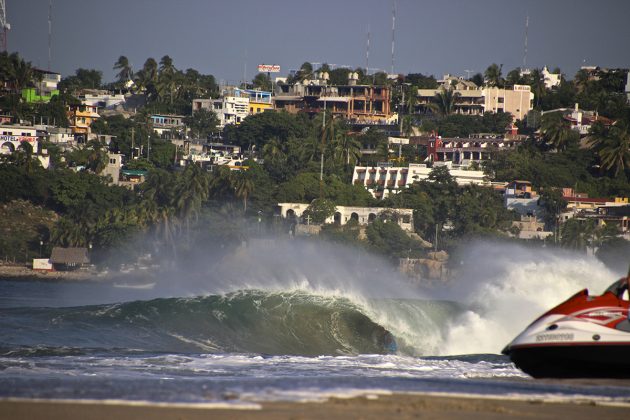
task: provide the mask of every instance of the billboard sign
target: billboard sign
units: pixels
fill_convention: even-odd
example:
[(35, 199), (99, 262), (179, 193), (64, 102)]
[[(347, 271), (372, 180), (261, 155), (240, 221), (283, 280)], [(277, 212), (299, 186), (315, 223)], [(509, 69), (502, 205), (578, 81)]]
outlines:
[(275, 65), (259, 64), (258, 66), (258, 70), (259, 72), (278, 73), (280, 72), (280, 65)]

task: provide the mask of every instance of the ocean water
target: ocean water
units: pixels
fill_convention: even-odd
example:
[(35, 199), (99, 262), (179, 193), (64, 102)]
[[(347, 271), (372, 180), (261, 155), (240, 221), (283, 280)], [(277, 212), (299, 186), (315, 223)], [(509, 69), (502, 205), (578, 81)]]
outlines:
[(212, 269), (187, 266), (185, 270), (159, 272), (149, 280), (142, 276), (146, 289), (130, 288), (133, 276), (120, 283), (64, 283), (0, 281), (0, 397), (148, 401), (159, 402), (248, 404), (253, 402), (322, 400), (330, 396), (409, 392), (630, 403), (630, 387), (627, 382), (537, 381), (521, 372), (499, 351), (540, 313), (585, 287), (598, 294), (618, 277), (593, 259), (577, 255), (479, 243), (463, 256), (457, 278), (450, 283), (419, 286), (397, 276), (383, 261), (342, 248), (295, 242), (253, 245), (211, 264)]

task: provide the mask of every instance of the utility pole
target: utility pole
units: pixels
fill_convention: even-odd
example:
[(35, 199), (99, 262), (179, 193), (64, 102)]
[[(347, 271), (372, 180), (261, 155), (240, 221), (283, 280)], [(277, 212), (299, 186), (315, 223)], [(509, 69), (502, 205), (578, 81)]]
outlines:
[(323, 179), (324, 157), (325, 150), (326, 130), (326, 106), (327, 102), (324, 98), (324, 106), (322, 126), (322, 136), (321, 149), (320, 172), (320, 199), (322, 199), (324, 195), (323, 192)]
[(135, 127), (132, 127), (131, 132), (132, 136), (131, 141), (131, 160), (133, 160), (135, 143)]
[(438, 249), (438, 225), (436, 222), (435, 227), (435, 234), (434, 249), (436, 253)]

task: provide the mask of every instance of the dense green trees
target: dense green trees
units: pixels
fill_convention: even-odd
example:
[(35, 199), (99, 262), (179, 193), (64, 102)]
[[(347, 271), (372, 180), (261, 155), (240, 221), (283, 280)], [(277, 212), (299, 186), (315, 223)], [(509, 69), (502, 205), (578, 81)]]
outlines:
[(84, 89), (100, 89), (102, 85), (102, 72), (97, 70), (80, 68), (75, 71), (75, 75), (68, 76), (62, 79), (58, 86), (59, 90), (74, 95), (76, 95), (79, 90)]
[(184, 122), (191, 131), (193, 138), (202, 139), (206, 139), (211, 133), (216, 132), (219, 121), (215, 113), (204, 109), (193, 111), (192, 115), (186, 117)]

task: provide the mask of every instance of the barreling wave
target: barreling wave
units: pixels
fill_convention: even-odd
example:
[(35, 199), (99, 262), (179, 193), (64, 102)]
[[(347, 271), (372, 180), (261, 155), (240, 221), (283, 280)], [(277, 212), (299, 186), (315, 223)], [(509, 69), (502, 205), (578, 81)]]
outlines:
[(191, 298), (169, 298), (104, 305), (63, 308), (26, 308), (0, 309), (0, 353), (4, 356), (89, 353), (99, 351), (162, 352), (241, 353), (309, 355), (388, 353), (396, 350), (396, 341), (391, 332), (370, 318), (362, 308), (345, 298), (320, 296), (302, 292), (268, 292), (256, 290), (245, 290), (223, 295), (216, 295)]

